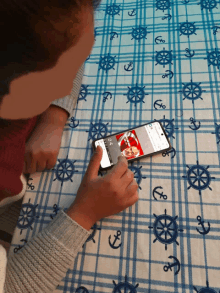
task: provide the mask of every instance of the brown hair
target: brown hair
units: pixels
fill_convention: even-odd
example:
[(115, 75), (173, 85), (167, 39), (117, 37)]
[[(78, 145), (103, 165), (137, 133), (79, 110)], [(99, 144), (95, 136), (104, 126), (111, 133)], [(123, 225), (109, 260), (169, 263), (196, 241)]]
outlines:
[[(28, 72), (48, 69), (54, 66), (59, 56), (72, 45), (76, 44), (80, 36), (81, 28), (81, 21), (80, 17), (82, 12), (85, 8), (97, 8), (101, 0), (12, 0), (1, 0), (0, 5), (0, 25), (1, 29), (0, 62), (0, 98), (9, 93), (9, 85), (12, 80), (17, 77)], [(74, 27), (73, 36), (70, 38), (68, 26), (71, 21), (71, 27)]]

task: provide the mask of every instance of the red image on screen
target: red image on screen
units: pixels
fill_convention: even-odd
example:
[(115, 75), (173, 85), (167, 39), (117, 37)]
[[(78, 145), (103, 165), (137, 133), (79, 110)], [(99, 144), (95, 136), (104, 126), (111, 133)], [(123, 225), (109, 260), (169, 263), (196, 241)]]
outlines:
[(144, 154), (139, 141), (136, 134), (135, 130), (131, 130), (133, 131), (128, 131), (124, 133), (117, 135), (116, 134), (116, 138), (122, 154), (124, 156), (128, 159), (132, 159), (143, 155)]

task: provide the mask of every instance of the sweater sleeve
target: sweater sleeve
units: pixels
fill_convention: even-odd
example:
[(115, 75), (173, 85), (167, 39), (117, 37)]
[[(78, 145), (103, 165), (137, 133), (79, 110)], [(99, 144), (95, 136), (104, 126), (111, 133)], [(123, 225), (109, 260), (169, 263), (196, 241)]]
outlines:
[(7, 259), (6, 252), (3, 246), (0, 243), (0, 293), (3, 293), (3, 289), (5, 280), (5, 275)]
[(83, 63), (78, 72), (75, 79), (73, 81), (73, 87), (71, 93), (71, 94), (53, 101), (51, 104), (52, 105), (58, 106), (64, 109), (68, 112), (70, 116), (68, 117), (72, 117), (73, 115), (74, 108), (77, 102), (77, 101), (81, 87), (83, 75), (84, 73), (84, 63)]
[(72, 268), (74, 263), (75, 257), (90, 234), (91, 233), (74, 221), (62, 210), (58, 214), (50, 223), (48, 226), (35, 236), (18, 252), (9, 258), (7, 263), (4, 293), (42, 293), (53, 292), (59, 284), (66, 274), (68, 269)]

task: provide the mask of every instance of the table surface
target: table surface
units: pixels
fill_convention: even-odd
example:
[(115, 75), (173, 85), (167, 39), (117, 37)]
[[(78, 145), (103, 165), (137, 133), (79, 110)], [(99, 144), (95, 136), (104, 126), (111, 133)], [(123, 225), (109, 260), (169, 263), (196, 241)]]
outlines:
[[(56, 292), (100, 293), (109, 292), (121, 293), (158, 292), (191, 292), (209, 293), (220, 292), (220, 198), (219, 194), (220, 178), (220, 94), (219, 90), (220, 44), (220, 3), (216, 0), (161, 0), (147, 1), (103, 0), (95, 17), (95, 45), (85, 64), (84, 76), (74, 116), (69, 118), (64, 130), (61, 146), (56, 165), (52, 170), (31, 175), (12, 244), (11, 253), (15, 253), (34, 235), (43, 229), (57, 213), (60, 208), (67, 208), (74, 199), (92, 154), (91, 143), (94, 139), (122, 131), (155, 120), (160, 121), (164, 127), (172, 145), (172, 150), (152, 157), (144, 158), (129, 164), (139, 186), (139, 202), (122, 212), (98, 222), (92, 227), (90, 236), (76, 258), (73, 269), (69, 270)], [(24, 219), (25, 214), (29, 215), (28, 221)]]

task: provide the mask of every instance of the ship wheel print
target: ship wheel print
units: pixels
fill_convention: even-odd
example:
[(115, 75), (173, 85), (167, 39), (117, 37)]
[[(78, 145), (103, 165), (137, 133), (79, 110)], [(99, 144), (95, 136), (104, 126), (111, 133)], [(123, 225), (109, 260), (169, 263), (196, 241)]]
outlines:
[[(202, 288), (198, 291), (196, 287), (194, 285), (193, 288), (197, 293), (219, 293), (217, 292), (213, 289), (209, 287), (209, 282), (208, 281), (206, 282), (207, 286), (208, 287)], [(218, 292), (220, 293), (220, 291)]]
[(116, 55), (114, 57), (112, 56), (108, 53), (109, 54), (105, 56), (100, 58), (100, 61), (96, 64), (99, 64), (99, 70), (103, 69), (106, 73), (111, 69), (115, 70), (114, 66), (117, 62), (115, 61)]
[(147, 27), (144, 27), (140, 26), (136, 28), (132, 28), (132, 39), (130, 40), (136, 39), (134, 40), (138, 40), (138, 42), (142, 39), (147, 39), (146, 37), (148, 32), (147, 31)]
[(32, 231), (33, 229), (32, 225), (37, 217), (38, 218), (40, 217), (36, 215), (36, 209), (38, 205), (34, 205), (30, 203), (30, 199), (29, 198), (29, 202), (24, 204), (23, 203), (20, 212), (20, 214), (17, 221), (17, 226), (20, 230), (21, 229), (20, 235), (21, 235), (23, 230), (28, 228), (30, 227)]
[(178, 92), (182, 92), (184, 96), (183, 100), (187, 99), (191, 100), (194, 105), (194, 101), (200, 98), (202, 100), (204, 99), (201, 96), (202, 92), (205, 92), (205, 90), (202, 90), (201, 85), (200, 87), (201, 82), (198, 83), (192, 82), (192, 79), (191, 82), (184, 84), (183, 82), (184, 88)]
[(215, 122), (216, 127), (215, 128), (215, 132), (212, 132), (212, 134), (215, 134), (218, 140), (217, 143), (218, 145), (220, 141), (220, 123), (219, 125), (216, 123)]
[(178, 229), (178, 224), (177, 226), (176, 220), (178, 217), (179, 216), (175, 216), (174, 218), (166, 214), (166, 208), (165, 210), (165, 214), (163, 215), (157, 216), (154, 214), (153, 214), (156, 219), (153, 225), (153, 227), (149, 225), (149, 229), (153, 229), (154, 234), (156, 237), (153, 242), (154, 244), (157, 240), (163, 244), (165, 244), (165, 250), (167, 250), (167, 245), (168, 245), (174, 242), (178, 245), (180, 244), (176, 240), (178, 236), (178, 231), (181, 232), (185, 231), (181, 229)]
[(89, 292), (86, 287), (82, 286), (81, 286), (76, 289), (76, 293), (89, 293)]
[(78, 98), (78, 101), (84, 100), (87, 101), (86, 98), (88, 94), (92, 94), (89, 92), (88, 91), (88, 84), (87, 86), (82, 84), (81, 87)]
[(129, 168), (134, 174), (134, 178), (135, 178), (137, 183), (140, 190), (142, 189), (140, 186), (140, 184), (142, 180), (142, 179), (146, 179), (147, 177), (142, 175), (141, 172), (141, 170), (142, 166), (138, 167), (140, 168), (134, 166), (130, 166)]
[(155, 65), (159, 64), (164, 66), (163, 67), (164, 69), (165, 65), (169, 64), (173, 64), (172, 62), (172, 58), (175, 56), (172, 56), (172, 50), (170, 51), (165, 50), (165, 48), (162, 49), (164, 50), (157, 52), (156, 50), (156, 54), (157, 53), (155, 58), (157, 63)]
[(196, 32), (195, 34), (196, 28), (194, 24), (195, 22), (194, 23), (190, 22), (185, 22), (180, 25), (180, 30), (179, 28), (181, 35), (180, 33), (180, 37), (182, 35), (187, 35), (188, 37), (188, 38), (190, 37), (188, 36), (193, 34), (197, 35)]
[[(173, 135), (175, 129), (178, 129), (178, 127), (174, 127), (173, 120), (174, 122), (174, 119), (170, 120), (171, 119), (166, 119), (165, 116), (164, 114), (163, 119), (161, 119), (159, 120), (163, 126), (165, 131), (166, 131), (166, 133), (168, 137), (171, 137), (176, 138)], [(157, 121), (156, 118), (155, 121)]]
[(170, 9), (171, 4), (169, 0), (158, 0), (156, 3), (156, 9), (157, 7), (156, 11), (158, 10), (162, 10), (164, 13), (164, 10)]
[(208, 60), (208, 66), (212, 65), (217, 67), (219, 70), (220, 62), (220, 51), (218, 51), (215, 47), (215, 50), (209, 53), (208, 51), (208, 55), (207, 58), (203, 58), (206, 59)]
[(120, 5), (112, 4), (114, 5), (108, 5), (106, 10), (106, 14), (113, 16), (116, 15), (120, 15)]
[(69, 159), (68, 158), (68, 154), (66, 158), (62, 160), (58, 159), (59, 163), (57, 167), (52, 169), (56, 171), (56, 177), (53, 181), (57, 180), (60, 181), (61, 181), (61, 188), (63, 185), (64, 180), (65, 182), (71, 180), (69, 181), (73, 182), (72, 177), (78, 170), (76, 170), (74, 164), (76, 161), (75, 159), (73, 162)]
[(140, 285), (138, 284), (137, 284), (134, 286), (127, 281), (127, 274), (125, 277), (125, 282), (121, 282), (118, 284), (117, 285), (113, 279), (113, 283), (115, 287), (113, 291), (113, 293), (137, 293), (137, 292), (136, 288)]
[(202, 6), (201, 7), (202, 11), (204, 9), (210, 10), (209, 11), (214, 8), (217, 8), (217, 1), (215, 0), (201, 0), (201, 2), (197, 4)]
[(199, 191), (199, 195), (201, 195), (201, 191), (207, 188), (209, 188), (211, 191), (212, 189), (209, 185), (211, 181), (211, 179), (215, 179), (215, 177), (211, 177), (208, 171), (209, 166), (208, 166), (205, 168), (199, 164), (197, 160), (197, 165), (190, 167), (187, 165), (186, 165), (189, 170), (188, 169), (187, 174), (186, 176), (181, 176), (186, 179), (187, 179), (190, 186), (186, 189), (190, 189), (191, 187)]
[(91, 138), (92, 140), (102, 138), (106, 136), (108, 131), (107, 126), (110, 123), (105, 124), (101, 122), (101, 118), (99, 121), (100, 122), (93, 124), (91, 121), (91, 125), (89, 131), (85, 131), (88, 132), (89, 132), (89, 135), (88, 142)]
[(129, 88), (131, 87), (128, 87), (129, 89), (126, 95), (125, 93), (124, 95), (127, 96), (128, 100), (126, 103), (130, 102), (131, 103), (132, 103), (136, 106), (137, 103), (142, 103), (140, 102), (146, 103), (143, 100), (145, 96), (145, 95), (149, 95), (144, 91), (145, 86), (141, 87), (137, 85), (137, 83), (136, 82), (136, 86)]

